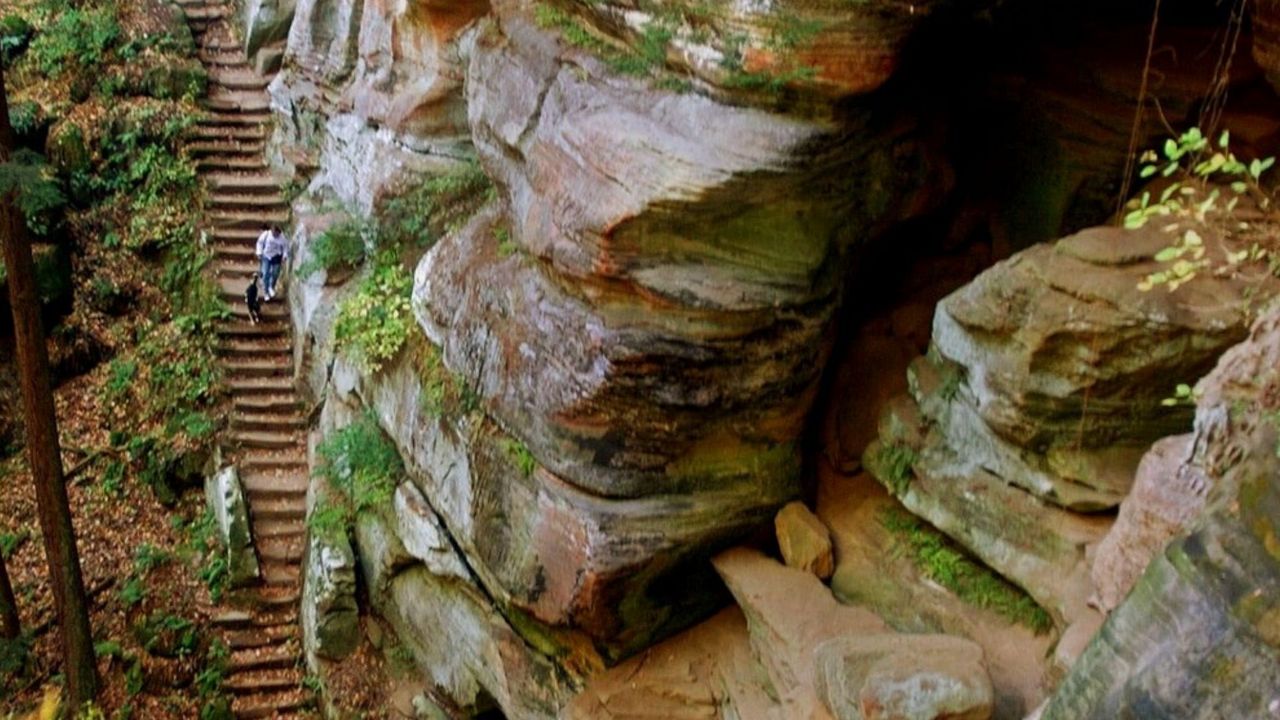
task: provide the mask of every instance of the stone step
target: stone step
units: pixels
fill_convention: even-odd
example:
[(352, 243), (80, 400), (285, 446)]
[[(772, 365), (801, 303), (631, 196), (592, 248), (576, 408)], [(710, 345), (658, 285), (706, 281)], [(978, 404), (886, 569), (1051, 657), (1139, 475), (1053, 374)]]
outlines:
[(217, 228), (260, 229), (264, 223), (284, 225), (289, 222), (289, 213), (287, 209), (278, 210), (261, 210), (255, 211), (233, 210), (220, 210), (210, 213), (209, 218)]
[(220, 192), (216, 191), (209, 196), (206, 203), (209, 207), (221, 210), (237, 210), (267, 212), (287, 211), (288, 202), (278, 190), (274, 190), (267, 192)]
[(227, 386), (235, 393), (276, 393), (293, 391), (293, 379), (287, 375), (278, 375), (265, 377), (227, 377)]
[[(215, 329), (216, 334), (222, 337), (235, 337), (239, 338), (258, 337), (271, 338), (288, 336), (288, 327), (282, 323), (270, 323), (252, 324), (245, 322), (224, 322), (218, 324)], [(291, 384), (288, 390), (292, 390)]]
[(254, 357), (242, 358), (238, 357), (222, 358), (220, 364), (229, 376), (240, 379), (249, 378), (275, 377), (280, 376), (287, 377), (291, 376), (292, 366), (291, 359), (286, 355), (276, 357)]
[(301, 566), (297, 562), (275, 561), (264, 559), (259, 564), (261, 576), (267, 586), (285, 586), (294, 587), (300, 583), (301, 573)]
[(217, 352), (226, 356), (249, 355), (282, 355), (289, 358), (293, 352), (288, 337), (281, 336), (268, 338), (235, 339), (229, 338), (223, 339), (218, 342), (216, 348)]
[(241, 474), (241, 480), (245, 493), (256, 499), (267, 499), (280, 496), (286, 497), (305, 496), (310, 481), (304, 469), (290, 472), (285, 471), (245, 473)]
[(261, 693), (235, 697), (232, 702), (232, 710), (236, 718), (246, 720), (257, 720), (261, 718), (282, 718), (307, 708), (312, 702), (310, 693), (302, 689), (286, 690), (273, 693)]
[(300, 415), (256, 414), (247, 414), (233, 413), (230, 423), (231, 428), (237, 430), (255, 430), (271, 432), (278, 432), (301, 431), (307, 427), (307, 419)]
[(226, 190), (244, 193), (263, 192), (279, 192), (281, 185), (280, 180), (268, 172), (259, 172), (257, 173), (209, 173), (204, 175), (204, 180), (209, 187), (215, 190)]
[[(244, 297), (244, 293), (248, 285), (248, 279), (243, 280), (235, 277), (223, 277), (218, 279), (219, 291), (224, 297), (228, 297), (240, 299)], [(272, 302), (263, 302), (264, 312), (267, 307), (274, 306), (284, 311), (284, 303), (273, 300)], [(264, 289), (260, 280), (259, 285), (260, 292)], [(249, 271), (250, 276), (253, 271)], [(266, 311), (262, 315), (266, 316)], [(255, 263), (254, 270), (257, 267)]]
[(245, 56), (239, 52), (217, 51), (202, 51), (197, 54), (198, 59), (205, 65), (217, 67), (244, 67), (248, 69), (248, 65)]
[(276, 471), (289, 472), (308, 472), (308, 465), (304, 452), (299, 448), (289, 452), (277, 452), (265, 454), (248, 454), (240, 460), (239, 465), (243, 472), (272, 472)]
[(196, 126), (192, 133), (192, 137), (202, 140), (216, 140), (220, 139), (231, 140), (266, 140), (268, 133), (266, 126), (260, 123), (252, 124), (211, 124), (201, 123)]
[(211, 156), (224, 158), (260, 155), (265, 148), (265, 142), (261, 140), (244, 140), (233, 139), (229, 140), (206, 140), (189, 142), (186, 146), (189, 152), (196, 157), (204, 157)]
[(272, 627), (229, 630), (224, 633), (224, 640), (230, 649), (234, 650), (251, 649), (281, 644), (297, 637), (296, 630), (290, 625), (277, 625)]
[[(282, 302), (264, 302), (260, 311), (264, 323), (287, 323), (288, 315), (287, 311)], [(231, 308), (231, 317), (242, 320), (248, 321), (249, 317), (247, 307), (244, 303), (242, 298), (234, 297), (228, 299), (235, 301)]]
[(305, 524), (295, 520), (272, 520), (268, 519), (255, 523), (253, 533), (256, 540), (263, 540), (268, 538), (279, 537), (283, 538), (294, 537), (302, 538), (305, 542)]
[(211, 86), (226, 88), (233, 90), (262, 91), (267, 85), (270, 79), (262, 77), (246, 66), (242, 69), (221, 67), (212, 69), (209, 73), (209, 81)]
[(204, 156), (196, 159), (197, 170), (214, 170), (218, 171), (235, 170), (261, 170), (268, 167), (264, 157), (260, 156)]
[(268, 647), (269, 648), (233, 651), (227, 662), (228, 675), (233, 675), (241, 673), (272, 669), (296, 669), (298, 657), (284, 648)]
[(267, 94), (261, 91), (250, 92), (235, 90), (220, 90), (212, 92), (201, 102), (206, 109), (222, 112), (261, 112), (270, 110), (270, 103)]
[(303, 553), (303, 536), (298, 534), (293, 536), (278, 536), (274, 538), (265, 538), (257, 540), (257, 549), (261, 561), (293, 565), (297, 565), (301, 560)]
[(268, 592), (279, 594), (277, 589), (254, 588), (250, 590), (236, 591), (258, 606), (252, 610), (241, 608), (216, 608), (211, 613), (211, 623), (224, 632), (247, 630), (278, 632), (293, 632), (297, 617), (296, 603), (298, 598), (296, 591), (284, 594), (291, 603), (274, 603), (262, 605), (259, 596)]
[(237, 430), (233, 430), (228, 433), (228, 440), (241, 447), (271, 449), (278, 449), (291, 448), (299, 445), (300, 439), (295, 432), (280, 432)]
[[(305, 497), (288, 496), (286, 497), (267, 497), (255, 502), (250, 502), (250, 513), (255, 523), (266, 520), (287, 521), (297, 521), (300, 527), (305, 516), (306, 508)], [(294, 437), (291, 433), (289, 437)]]
[(220, 627), (236, 628), (251, 625), (253, 617), (249, 612), (238, 609), (225, 609), (216, 611), (210, 618), (210, 622), (214, 625)]
[(300, 686), (303, 675), (301, 671), (294, 668), (266, 671), (257, 671), (250, 674), (236, 675), (225, 680), (222, 687), (226, 691), (236, 695), (259, 694), (295, 689)]
[(303, 405), (299, 398), (293, 393), (286, 394), (243, 397), (234, 399), (233, 410), (240, 412), (275, 413), (301, 413)]
[(272, 116), (270, 112), (244, 112), (240, 111), (228, 112), (206, 111), (199, 117), (198, 124), (202, 126), (251, 126), (264, 125), (271, 122)]
[(211, 21), (226, 18), (231, 16), (232, 12), (230, 8), (224, 5), (196, 4), (186, 4), (182, 6), (187, 21)]

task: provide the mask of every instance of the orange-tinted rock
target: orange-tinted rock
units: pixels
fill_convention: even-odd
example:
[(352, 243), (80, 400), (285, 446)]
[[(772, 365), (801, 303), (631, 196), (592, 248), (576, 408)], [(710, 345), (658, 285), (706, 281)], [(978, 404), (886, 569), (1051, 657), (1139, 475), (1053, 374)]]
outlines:
[(802, 502), (793, 501), (782, 508), (774, 518), (775, 530), (780, 551), (787, 566), (812, 573), (821, 579), (828, 579), (834, 570), (831, 537), (828, 529)]

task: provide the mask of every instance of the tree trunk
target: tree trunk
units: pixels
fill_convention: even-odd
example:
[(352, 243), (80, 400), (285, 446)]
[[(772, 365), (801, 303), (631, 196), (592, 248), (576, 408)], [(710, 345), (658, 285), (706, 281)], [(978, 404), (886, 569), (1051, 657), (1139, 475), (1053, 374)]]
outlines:
[(20, 621), (14, 595), (3, 556), (0, 554), (0, 638), (9, 639), (17, 637), (20, 632)]
[[(56, 418), (29, 237), (24, 219), (11, 194), (0, 198), (0, 232), (4, 232), (3, 246), (14, 325), (17, 358), (26, 429), (26, 448), (35, 487), (38, 513), (62, 642), (66, 695), (73, 708), (93, 699), (97, 689), (96, 665), (88, 617), (88, 610), (61, 461)], [(8, 162), (13, 152), (14, 136), (9, 120), (3, 71), (0, 67), (0, 162)]]

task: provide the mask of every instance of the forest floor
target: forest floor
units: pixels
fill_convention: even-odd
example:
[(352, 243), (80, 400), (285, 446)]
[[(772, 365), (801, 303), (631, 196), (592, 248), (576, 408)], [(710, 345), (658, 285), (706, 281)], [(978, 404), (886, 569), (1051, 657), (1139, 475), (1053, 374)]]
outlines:
[[(164, 505), (150, 488), (137, 482), (114, 482), (83, 472), (71, 480), (68, 487), (85, 585), (91, 596), (91, 625), (98, 651), (103, 690), (98, 704), (108, 717), (199, 717), (203, 701), (196, 675), (206, 669), (211, 646), (204, 629), (208, 625), (209, 590), (198, 576), (199, 519), (203, 511), (203, 494), (194, 488), (182, 493), (172, 505)], [(16, 657), (0, 657), (0, 715), (30, 711), (56, 683), (60, 665), (58, 635), (34, 499), (34, 486), (23, 454), (0, 461), (0, 542), (18, 599), (23, 626), (30, 635), (30, 654), (16, 667), (4, 667)], [(62, 385), (55, 394), (64, 447), (103, 447), (110, 422), (101, 406), (104, 367)], [(78, 453), (64, 453), (64, 466), (71, 469), (81, 461)]]

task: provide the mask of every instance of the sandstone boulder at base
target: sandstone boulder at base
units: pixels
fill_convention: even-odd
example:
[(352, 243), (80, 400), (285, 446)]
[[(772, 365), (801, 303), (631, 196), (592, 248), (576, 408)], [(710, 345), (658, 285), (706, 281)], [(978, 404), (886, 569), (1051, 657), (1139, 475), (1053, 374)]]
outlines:
[(259, 566), (251, 531), (247, 506), (236, 466), (228, 465), (205, 479), (205, 494), (207, 507), (211, 510), (216, 521), (228, 571), (228, 582), (231, 587), (241, 587), (256, 581), (259, 575)]
[(818, 691), (826, 705), (839, 720), (985, 720), (992, 715), (993, 689), (985, 667), (982, 648), (966, 639), (936, 635), (880, 635), (855, 638), (837, 638), (815, 648)]
[(1099, 545), (1095, 553), (1091, 574), (1096, 593), (1094, 601), (1101, 610), (1109, 611), (1118, 606), (1154, 557), (1173, 539), (1187, 530), (1191, 522), (1202, 512), (1209, 488), (1208, 479), (1190, 462), (1193, 434), (1186, 434), (1159, 440), (1144, 457), (1139, 467), (1132, 492), (1122, 503), (1116, 523)]
[(1187, 720), (1274, 717), (1280, 705), (1280, 539), (1280, 425), (1280, 306), (1275, 306), (1253, 326), (1251, 339), (1226, 352), (1213, 372), (1198, 384), (1197, 433), (1205, 445), (1195, 451), (1196, 461), (1210, 481), (1205, 513), (1192, 524), (1190, 531), (1157, 554), (1121, 605), (1114, 610), (1044, 710), (1042, 720), (1135, 716)]
[(356, 559), (344, 531), (323, 533), (309, 527), (304, 569), (302, 598), (299, 615), (309, 665), (314, 671), (318, 666), (315, 658), (340, 661), (356, 649), (360, 638), (359, 613), (356, 598)]
[(779, 549), (787, 566), (812, 573), (821, 579), (828, 579), (834, 570), (834, 563), (829, 529), (802, 502), (793, 501), (779, 511), (774, 521)]

